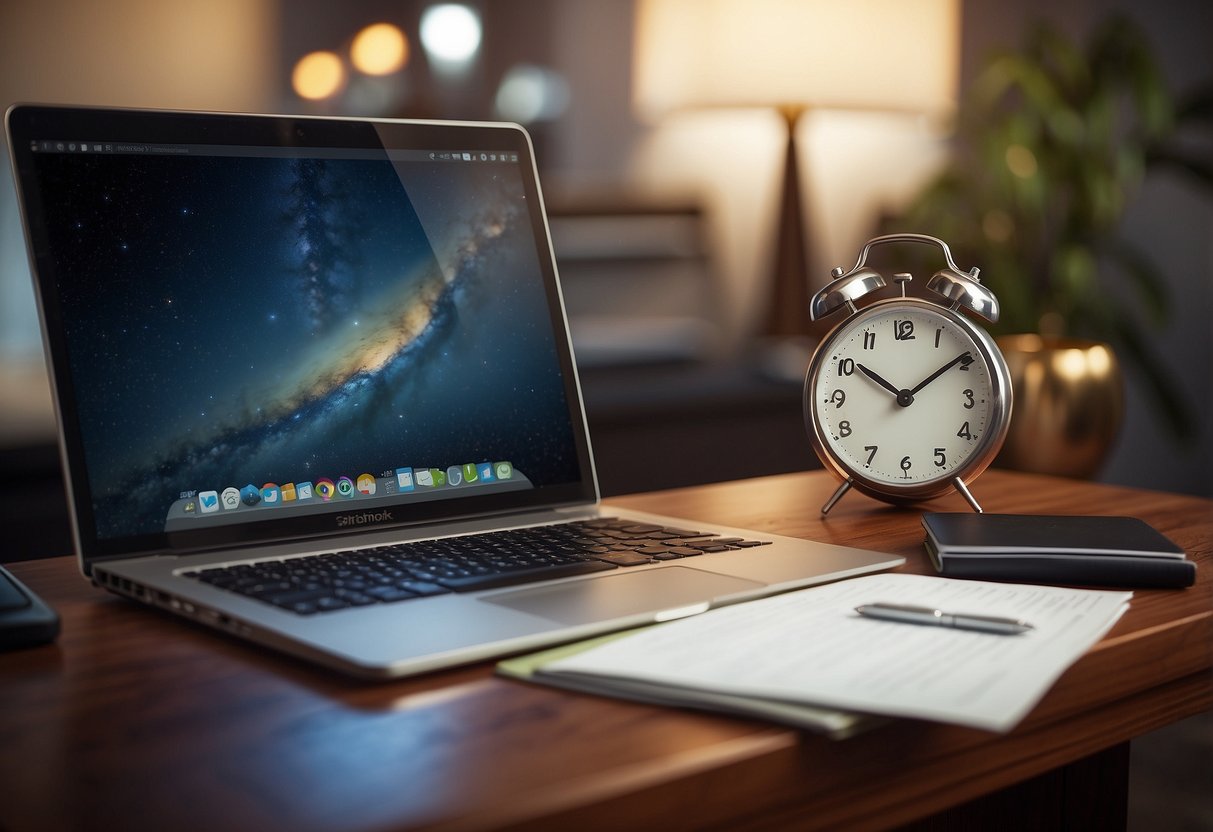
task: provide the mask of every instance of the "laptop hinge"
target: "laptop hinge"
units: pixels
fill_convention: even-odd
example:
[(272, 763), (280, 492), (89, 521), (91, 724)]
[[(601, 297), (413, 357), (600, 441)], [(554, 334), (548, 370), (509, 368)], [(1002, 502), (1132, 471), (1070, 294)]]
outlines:
[(553, 510), (555, 514), (574, 516), (574, 515), (593, 514), (597, 512), (599, 508), (598, 503), (589, 503), (573, 506), (558, 507)]

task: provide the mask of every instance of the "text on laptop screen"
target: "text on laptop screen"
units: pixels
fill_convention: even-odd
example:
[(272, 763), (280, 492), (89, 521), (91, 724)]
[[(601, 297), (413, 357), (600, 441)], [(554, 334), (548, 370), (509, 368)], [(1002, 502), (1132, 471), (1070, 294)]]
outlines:
[(581, 478), (573, 424), (517, 153), (284, 148), (192, 145), (178, 147), (62, 140), (56, 135), (33, 147), (76, 401), (98, 539), (127, 537), (366, 507), (370, 519), (381, 508), (576, 482)]

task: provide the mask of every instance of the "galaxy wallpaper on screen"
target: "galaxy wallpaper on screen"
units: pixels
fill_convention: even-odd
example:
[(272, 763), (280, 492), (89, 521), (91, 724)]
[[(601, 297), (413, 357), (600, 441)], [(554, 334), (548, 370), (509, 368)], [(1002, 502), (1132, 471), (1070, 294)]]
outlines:
[(579, 475), (569, 411), (519, 171), (510, 164), (404, 163), (384, 160), (45, 154), (37, 160), (99, 537), (106, 538), (162, 532), (168, 507), (184, 492), (376, 472), (399, 466), (437, 466), (508, 459), (536, 485), (576, 482)]

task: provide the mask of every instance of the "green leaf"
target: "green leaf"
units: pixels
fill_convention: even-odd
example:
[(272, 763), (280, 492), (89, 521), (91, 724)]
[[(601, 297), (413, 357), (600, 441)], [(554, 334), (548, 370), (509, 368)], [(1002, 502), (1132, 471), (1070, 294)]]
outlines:
[(1029, 35), (1028, 50), (1036, 54), (1041, 62), (1052, 70), (1051, 75), (1056, 78), (1059, 88), (1074, 93), (1087, 87), (1091, 82), (1091, 75), (1087, 60), (1080, 50), (1073, 44), (1054, 26), (1044, 23), (1037, 26)]
[(1040, 65), (1022, 55), (1006, 54), (997, 59), (981, 77), (974, 88), (979, 108), (989, 110), (997, 110), (1000, 105), (1008, 104), (1007, 99), (1015, 93), (1022, 95), (1026, 106), (1021, 111), (1032, 113), (1047, 112), (1064, 104), (1057, 86)]
[(1048, 131), (1051, 137), (1056, 141), (1059, 146), (1070, 148), (1082, 146), (1087, 140), (1087, 126), (1079, 114), (1069, 107), (1056, 109), (1046, 115)]
[(1120, 146), (1115, 158), (1115, 176), (1122, 188), (1136, 190), (1144, 179), (1146, 164), (1146, 158), (1144, 150), (1134, 145), (1126, 143)]

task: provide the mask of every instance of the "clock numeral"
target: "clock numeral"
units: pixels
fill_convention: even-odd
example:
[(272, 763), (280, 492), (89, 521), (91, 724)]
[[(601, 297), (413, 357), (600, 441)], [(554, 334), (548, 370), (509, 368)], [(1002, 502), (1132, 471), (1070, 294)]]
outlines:
[(900, 462), (900, 466), (904, 473), (903, 477), (909, 480), (909, 472), (912, 466), (911, 461), (909, 456), (904, 456)]
[(849, 437), (853, 431), (851, 426), (848, 420), (843, 420), (839, 422), (838, 427), (839, 433), (841, 437)]
[(938, 447), (934, 449), (934, 465), (941, 468), (946, 466), (947, 462), (946, 456), (944, 448)]
[(848, 376), (853, 375), (855, 368), (855, 361), (850, 358), (845, 358), (838, 362), (838, 374)]
[(871, 350), (875, 348), (875, 342), (876, 340), (875, 333), (870, 331), (865, 331), (864, 336), (863, 349), (867, 350)]
[(972, 409), (975, 405), (973, 389), (964, 389), (962, 393), (966, 398), (966, 403), (962, 406), (966, 409)]
[(910, 320), (894, 320), (894, 340), (912, 340), (916, 338), (914, 334), (914, 323)]
[(942, 328), (937, 328), (935, 333), (934, 344), (934, 348), (939, 348), (940, 344), (940, 340), (942, 331)]
[(970, 353), (966, 352), (961, 359), (961, 363), (959, 365), (959, 370), (968, 372), (971, 365), (975, 360)]
[(836, 409), (840, 409), (846, 401), (846, 395), (844, 391), (840, 389), (835, 389), (831, 394), (828, 403), (831, 403), (835, 405)]
[(968, 421), (965, 421), (956, 434), (958, 437), (970, 440), (974, 438), (971, 432), (970, 426)]
[(864, 450), (868, 452), (868, 456), (864, 467), (870, 466), (879, 447), (875, 445), (868, 445), (864, 446)]

